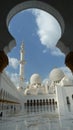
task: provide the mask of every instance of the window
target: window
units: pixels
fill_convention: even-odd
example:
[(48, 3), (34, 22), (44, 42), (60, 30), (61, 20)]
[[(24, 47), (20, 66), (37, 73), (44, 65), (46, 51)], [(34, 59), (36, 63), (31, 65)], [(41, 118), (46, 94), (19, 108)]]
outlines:
[(66, 97), (67, 104), (71, 104), (70, 103), (69, 97)]

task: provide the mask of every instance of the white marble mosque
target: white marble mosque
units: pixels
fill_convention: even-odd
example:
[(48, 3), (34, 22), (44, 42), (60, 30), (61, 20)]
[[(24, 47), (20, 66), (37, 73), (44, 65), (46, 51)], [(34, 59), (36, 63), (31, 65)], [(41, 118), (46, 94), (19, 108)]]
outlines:
[[(54, 106), (57, 110), (56, 111), (57, 114), (66, 115), (66, 114), (70, 116), (70, 113), (71, 115), (73, 111), (72, 107), (73, 109), (73, 80), (71, 79), (66, 75), (65, 75), (63, 71), (57, 68), (54, 68), (50, 73), (49, 78), (50, 80), (50, 84), (48, 80), (45, 84), (45, 85), (42, 84), (41, 77), (40, 78), (39, 74), (33, 74), (30, 78), (30, 82), (26, 89), (25, 89), (24, 93), (25, 101), (25, 105), (29, 106), (44, 105), (51, 105), (53, 108), (53, 104)], [(55, 114), (55, 111), (53, 111), (53, 114)]]
[[(11, 130), (12, 129), (16, 130), (20, 130), (23, 123), (23, 125), (22, 130), (24, 129), (28, 130), (27, 129), (33, 130), (31, 129), (40, 130), (43, 128), (43, 130), (67, 130), (72, 130), (73, 126), (73, 80), (65, 74), (62, 70), (58, 68), (54, 68), (50, 73), (48, 77), (48, 79), (45, 84), (43, 83), (40, 75), (36, 73), (31, 76), (28, 84), (25, 89), (23, 89), (24, 79), (24, 63), (25, 65), (24, 56), (24, 44), (22, 43), (20, 52), (21, 56), (20, 61), (20, 81), (19, 86), (17, 89), (16, 87), (4, 71), (2, 72), (4, 73), (0, 73), (0, 120), (2, 123), (9, 120), (10, 119), (12, 120), (14, 124), (16, 123), (15, 127), (11, 124), (8, 128), (6, 127), (7, 130)], [(6, 129), (5, 128), (4, 125), (0, 125), (1, 129), (2, 130)], [(20, 122), (19, 124), (17, 123)]]

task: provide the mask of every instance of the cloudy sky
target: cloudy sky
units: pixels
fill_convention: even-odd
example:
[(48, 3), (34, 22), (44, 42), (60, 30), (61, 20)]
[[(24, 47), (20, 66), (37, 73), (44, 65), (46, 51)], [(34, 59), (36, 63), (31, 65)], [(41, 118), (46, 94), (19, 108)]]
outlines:
[(9, 61), (9, 65), (6, 69), (7, 74), (8, 74), (13, 82), (18, 86), (19, 82), (19, 68), (20, 52), (20, 48), (22, 41), (24, 42), (25, 50), (25, 56), (26, 63), (24, 67), (24, 72), (25, 82), (28, 82), (30, 78), (30, 76), (34, 73), (39, 73), (43, 81), (49, 77), (49, 74), (53, 68), (57, 67), (62, 69), (64, 72), (70, 76), (71, 76), (71, 73), (69, 69), (64, 65), (65, 58), (64, 54), (57, 48), (56, 49), (56, 45), (58, 41), (61, 37), (61, 29), (59, 25), (59, 24), (54, 17), (47, 13), (41, 10), (35, 9), (29, 9), (31, 10), (27, 10), (19, 12), (18, 14), (14, 16), (10, 22), (9, 26), (9, 30), (12, 35), (16, 40), (16, 46), (9, 54), (8, 52)]

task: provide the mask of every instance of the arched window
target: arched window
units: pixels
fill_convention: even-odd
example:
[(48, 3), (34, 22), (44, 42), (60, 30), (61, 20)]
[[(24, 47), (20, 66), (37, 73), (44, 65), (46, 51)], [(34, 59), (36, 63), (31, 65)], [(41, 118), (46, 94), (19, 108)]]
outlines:
[(45, 105), (45, 99), (43, 99), (43, 105)]
[(5, 91), (4, 89), (3, 96), (3, 101), (5, 97)]
[(46, 99), (46, 105), (48, 105), (48, 99)]
[(27, 100), (27, 106), (29, 106), (29, 100)]
[(36, 100), (34, 100), (33, 103), (34, 107), (36, 103)]
[(49, 99), (49, 104), (51, 104), (51, 99)]
[(8, 95), (6, 91), (5, 98), (7, 101), (7, 97)]
[(66, 98), (67, 104), (70, 104), (70, 101), (68, 95)]
[(32, 100), (30, 100), (30, 104), (32, 107)]
[(40, 99), (40, 105), (42, 105), (42, 99)]
[(3, 93), (3, 89), (1, 89), (0, 92), (0, 99), (2, 99)]
[(37, 100), (37, 107), (39, 104), (39, 100)]
[(69, 112), (71, 112), (71, 107), (69, 97), (66, 97), (68, 109)]
[(52, 104), (56, 103), (55, 102), (53, 98), (52, 100)]

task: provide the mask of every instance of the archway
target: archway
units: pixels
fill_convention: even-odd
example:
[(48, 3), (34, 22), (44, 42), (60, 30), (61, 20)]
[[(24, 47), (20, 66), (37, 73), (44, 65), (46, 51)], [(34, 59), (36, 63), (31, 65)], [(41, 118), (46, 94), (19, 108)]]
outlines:
[[(10, 20), (17, 14), (17, 13), (27, 9), (34, 8), (40, 9), (45, 11), (53, 16), (55, 17), (53, 18), (57, 18), (56, 19), (59, 23), (61, 27), (61, 32), (62, 30), (61, 35), (64, 33), (65, 24), (64, 26), (64, 21), (62, 17), (58, 11), (51, 6), (41, 1), (34, 1), (30, 0), (32, 1), (26, 1), (19, 4), (12, 9), (11, 10), (8, 15), (7, 18), (6, 22), (7, 24), (7, 28), (9, 25)], [(11, 42), (10, 41), (9, 47), (5, 47), (4, 49), (6, 53), (7, 51), (7, 53), (16, 45), (16, 41), (15, 40)]]

